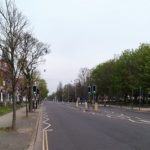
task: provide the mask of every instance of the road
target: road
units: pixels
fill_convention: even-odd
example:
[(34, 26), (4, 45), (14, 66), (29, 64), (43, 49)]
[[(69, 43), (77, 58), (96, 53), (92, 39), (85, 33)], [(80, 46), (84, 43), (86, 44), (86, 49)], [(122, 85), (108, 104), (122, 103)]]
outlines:
[(150, 150), (150, 113), (133, 112), (133, 111), (109, 108), (102, 108), (100, 113), (95, 113), (91, 111), (86, 112), (81, 109), (75, 107), (74, 104), (63, 103), (51, 102), (44, 102), (44, 114), (47, 118), (43, 126), (45, 127), (49, 125), (47, 129), (47, 138), (49, 150)]

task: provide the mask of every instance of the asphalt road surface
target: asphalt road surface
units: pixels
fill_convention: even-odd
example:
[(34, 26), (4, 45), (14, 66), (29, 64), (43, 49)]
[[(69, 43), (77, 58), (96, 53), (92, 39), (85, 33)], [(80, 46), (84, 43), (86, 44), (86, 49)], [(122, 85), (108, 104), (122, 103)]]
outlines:
[(63, 103), (51, 102), (44, 102), (44, 114), (47, 114), (47, 122), (49, 125), (49, 130), (47, 131), (48, 143), (49, 150), (150, 150), (150, 113), (133, 112), (133, 111), (109, 108), (102, 108), (100, 113), (95, 113), (91, 111), (86, 112), (81, 109), (75, 107), (74, 104)]

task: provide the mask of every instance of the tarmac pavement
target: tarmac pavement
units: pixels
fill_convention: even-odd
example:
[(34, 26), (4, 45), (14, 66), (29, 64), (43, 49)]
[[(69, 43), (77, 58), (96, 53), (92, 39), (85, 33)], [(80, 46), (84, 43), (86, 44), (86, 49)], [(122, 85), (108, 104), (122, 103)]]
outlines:
[(38, 149), (35, 150), (41, 150), (42, 148), (41, 141), (40, 143), (42, 137), (39, 137), (37, 143), (37, 135), (39, 135), (38, 131), (39, 131), (41, 115), (41, 108), (36, 109), (34, 112), (30, 113), (29, 114), (28, 119), (26, 116), (26, 111), (25, 107), (21, 108), (22, 109), (17, 110), (16, 129), (15, 131), (10, 130), (6, 131), (2, 129), (4, 128), (11, 127), (12, 121), (12, 113), (9, 113), (2, 116), (0, 116), (0, 150), (34, 150), (38, 142)]

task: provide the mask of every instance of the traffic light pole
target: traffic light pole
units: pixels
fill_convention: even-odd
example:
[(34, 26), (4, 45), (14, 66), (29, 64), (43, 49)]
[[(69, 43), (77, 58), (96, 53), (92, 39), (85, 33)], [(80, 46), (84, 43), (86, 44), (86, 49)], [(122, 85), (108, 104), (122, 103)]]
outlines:
[(95, 97), (95, 93), (93, 93), (94, 106), (94, 111), (96, 111), (97, 113), (98, 109), (98, 104)]
[(93, 85), (92, 89), (93, 88), (92, 92), (93, 94), (94, 107), (94, 111), (97, 112), (98, 110), (98, 104), (96, 98), (96, 85)]
[(89, 101), (91, 96), (92, 98), (93, 103), (94, 101), (94, 109), (93, 107), (94, 111), (98, 111), (98, 104), (96, 100), (96, 85), (92, 85), (94, 86), (88, 86), (88, 90), (89, 98)]

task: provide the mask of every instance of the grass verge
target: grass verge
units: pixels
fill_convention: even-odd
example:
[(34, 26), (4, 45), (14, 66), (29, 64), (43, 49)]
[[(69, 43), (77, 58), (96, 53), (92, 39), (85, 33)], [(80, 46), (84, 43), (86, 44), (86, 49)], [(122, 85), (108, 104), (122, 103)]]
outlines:
[(1, 127), (0, 130), (0, 132), (6, 132), (15, 131), (11, 128), (13, 127)]
[(0, 116), (10, 112), (12, 111), (12, 106), (0, 106)]
[[(0, 105), (0, 116), (1, 116), (7, 113), (12, 112), (12, 105), (5, 105), (7, 106)], [(22, 108), (20, 107), (25, 107), (25, 104), (17, 104), (16, 106), (16, 110)]]

